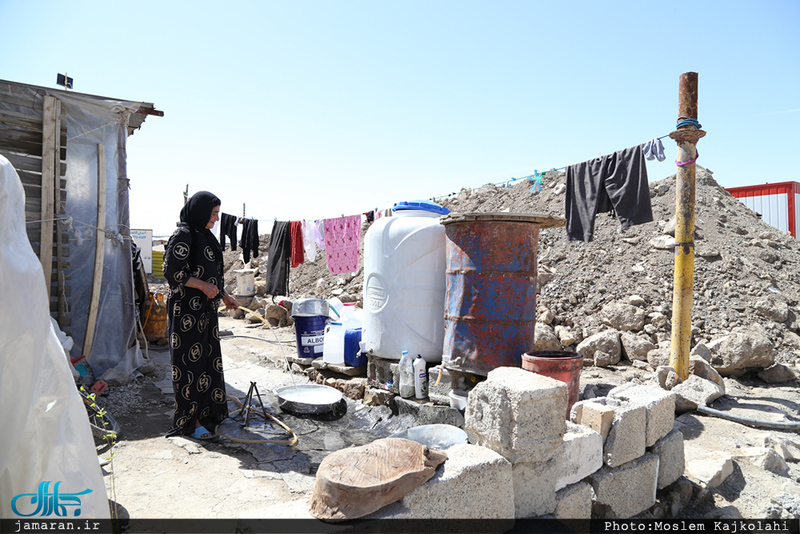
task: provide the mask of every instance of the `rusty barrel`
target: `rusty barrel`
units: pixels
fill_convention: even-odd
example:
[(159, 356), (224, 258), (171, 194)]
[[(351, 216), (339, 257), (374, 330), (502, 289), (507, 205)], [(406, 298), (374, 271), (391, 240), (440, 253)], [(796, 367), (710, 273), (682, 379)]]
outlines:
[(533, 350), (536, 309), (537, 248), (540, 229), (565, 226), (565, 220), (545, 214), (479, 213), (451, 214), (439, 218), (446, 231), (446, 263), (445, 332), (443, 359), (446, 367), (484, 376), (496, 367), (522, 367), (522, 354)]

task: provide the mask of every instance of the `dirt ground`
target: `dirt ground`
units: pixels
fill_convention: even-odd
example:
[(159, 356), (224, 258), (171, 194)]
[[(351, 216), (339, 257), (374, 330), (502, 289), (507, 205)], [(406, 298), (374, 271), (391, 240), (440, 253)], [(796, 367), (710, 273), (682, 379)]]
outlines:
[[(234, 338), (222, 340), (228, 394), (241, 399), (255, 380), (268, 412), (283, 421), (299, 437), (295, 447), (278, 443), (238, 443), (225, 438), (201, 446), (186, 439), (162, 437), (170, 424), (173, 399), (168, 373), (168, 350), (150, 350), (156, 370), (115, 388), (103, 399), (124, 430), (113, 450), (112, 463), (103, 468), (110, 498), (120, 506), (120, 515), (135, 518), (308, 518), (307, 501), (312, 491), (317, 467), (327, 454), (347, 446), (363, 444), (415, 425), (407, 416), (395, 417), (388, 406), (372, 407), (348, 399), (331, 416), (299, 417), (281, 411), (272, 392), (276, 387), (307, 381), (304, 375), (287, 373), (282, 351), (294, 351), (294, 328), (247, 328), (245, 321), (221, 317), (221, 329), (262, 339)], [(692, 345), (711, 342), (738, 328), (758, 323), (770, 335), (775, 362), (800, 370), (800, 242), (772, 228), (724, 190), (711, 171), (698, 166), (696, 218), (697, 254), (692, 323)], [(672, 316), (673, 251), (656, 247), (653, 242), (667, 235), (675, 204), (674, 175), (650, 184), (655, 221), (620, 232), (616, 219), (598, 216), (594, 242), (568, 242), (563, 229), (543, 231), (539, 241), (538, 306), (555, 316), (550, 326), (568, 328), (577, 341), (607, 328), (597, 312), (605, 305), (638, 294), (649, 317)], [(787, 440), (800, 450), (799, 433), (756, 428), (690, 411), (676, 419), (683, 434), (687, 464), (717, 451), (731, 454), (734, 470), (717, 488), (705, 489), (694, 483), (690, 502), (678, 514), (686, 518), (800, 518), (800, 465), (796, 456), (783, 465), (767, 465), (750, 453), (768, 440)], [(564, 173), (552, 172), (545, 177), (543, 191), (533, 195), (528, 184), (465, 190), (437, 202), (460, 212), (564, 213)], [(797, 381), (769, 385), (758, 378), (757, 369), (741, 376), (725, 378), (726, 395), (710, 407), (762, 421), (800, 421), (800, 394)], [(323, 254), (291, 271), (288, 298), (338, 298), (361, 305), (365, 272), (334, 276), (327, 270)], [(612, 387), (628, 382), (651, 383), (654, 370), (624, 359), (614, 366), (585, 368), (581, 375), (581, 398), (606, 395)], [(660, 346), (669, 345), (669, 321), (659, 327), (654, 320), (642, 334)], [(240, 251), (225, 251), (226, 283), (236, 285), (233, 270), (244, 267)], [(260, 256), (246, 266), (258, 270), (257, 283), (266, 271), (269, 237), (261, 236)], [(763, 302), (786, 306), (786, 317), (774, 318)], [(275, 335), (290, 344), (277, 345)], [(277, 431), (273, 439), (286, 438)]]
[[(231, 337), (222, 341), (228, 394), (242, 399), (254, 380), (268, 412), (285, 423), (299, 437), (296, 446), (277, 443), (238, 443), (222, 437), (217, 442), (200, 444), (181, 438), (164, 438), (164, 433), (170, 425), (173, 399), (168, 371), (169, 352), (163, 348), (148, 351), (156, 369), (124, 386), (115, 387), (102, 399), (121, 426), (123, 434), (111, 450), (112, 462), (103, 468), (109, 496), (117, 505), (120, 518), (310, 518), (306, 504), (313, 488), (316, 469), (327, 454), (344, 447), (363, 444), (415, 425), (413, 420), (392, 415), (388, 407), (369, 407), (345, 398), (345, 408), (323, 416), (297, 416), (282, 412), (272, 391), (280, 386), (306, 382), (305, 376), (285, 371), (283, 351), (295, 351), (293, 328), (247, 328), (243, 322), (221, 316), (220, 328), (245, 337)], [(738, 455), (740, 451), (762, 444), (766, 434), (781, 435), (799, 442), (797, 434), (759, 429), (693, 412), (678, 417), (685, 441), (686, 460), (703, 457), (711, 451), (724, 451), (734, 455), (734, 471), (721, 486), (707, 491), (695, 485), (691, 504), (680, 515), (687, 518), (731, 518), (800, 517), (800, 463), (789, 461), (787, 473), (775, 474)], [(795, 384), (772, 387), (749, 378), (726, 380), (728, 395), (712, 406), (734, 413), (764, 420), (786, 420), (785, 414), (800, 414), (800, 395)], [(630, 365), (584, 369), (581, 378), (582, 397), (605, 395), (614, 385), (647, 379), (647, 373)], [(278, 428), (237, 435), (238, 422), (228, 421), (222, 428), (232, 436), (284, 440), (288, 435)], [(101, 444), (98, 449), (105, 458), (110, 450)], [(287, 342), (285, 346), (269, 341), (277, 338)]]

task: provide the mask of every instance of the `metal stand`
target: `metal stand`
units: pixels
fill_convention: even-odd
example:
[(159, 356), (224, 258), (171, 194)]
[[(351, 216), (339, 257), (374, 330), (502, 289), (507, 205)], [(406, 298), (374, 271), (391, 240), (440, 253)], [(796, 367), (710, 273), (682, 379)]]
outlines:
[[(255, 381), (251, 381), (249, 389), (244, 399), (243, 404), (242, 412), (244, 416), (244, 421), (241, 425), (243, 428), (246, 427), (249, 421), (251, 409), (251, 403), (253, 399), (253, 393), (255, 393), (261, 408), (263, 414), (266, 414), (266, 410), (257, 388)], [(266, 427), (266, 417), (265, 419), (265, 429)]]

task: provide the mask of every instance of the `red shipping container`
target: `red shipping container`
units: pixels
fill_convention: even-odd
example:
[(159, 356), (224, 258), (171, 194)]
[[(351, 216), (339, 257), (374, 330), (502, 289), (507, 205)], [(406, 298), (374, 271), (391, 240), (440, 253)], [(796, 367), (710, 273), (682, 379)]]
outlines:
[(797, 233), (800, 228), (800, 182), (783, 182), (779, 183), (726, 188), (730, 194), (741, 201), (748, 207), (759, 214), (764, 221), (781, 231), (790, 232), (793, 237), (797, 238)]

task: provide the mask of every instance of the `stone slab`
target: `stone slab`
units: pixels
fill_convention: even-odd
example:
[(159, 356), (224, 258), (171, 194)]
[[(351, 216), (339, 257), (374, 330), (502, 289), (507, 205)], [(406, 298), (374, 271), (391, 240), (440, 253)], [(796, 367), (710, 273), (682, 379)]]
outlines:
[(294, 358), (294, 360), (298, 360), (297, 363), (302, 363), (302, 361), (310, 361), (310, 363), (303, 365), (310, 365), (319, 370), (324, 369), (330, 370), (330, 371), (348, 376), (364, 376), (366, 373), (366, 367), (352, 367), (344, 365), (337, 365), (326, 362), (321, 358)]
[(436, 424), (447, 424), (459, 427), (463, 427), (465, 422), (464, 416), (460, 411), (449, 406), (437, 405), (429, 401), (420, 401), (413, 399), (404, 399), (396, 395), (393, 400), (397, 409), (398, 415), (412, 415), (419, 425)]

